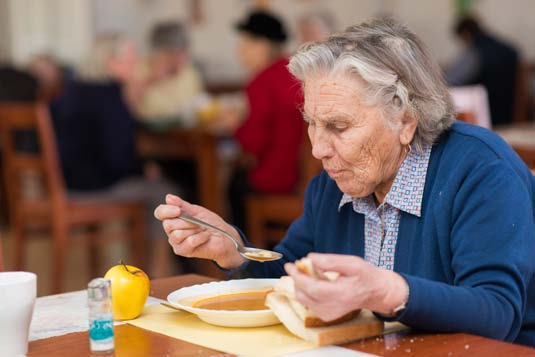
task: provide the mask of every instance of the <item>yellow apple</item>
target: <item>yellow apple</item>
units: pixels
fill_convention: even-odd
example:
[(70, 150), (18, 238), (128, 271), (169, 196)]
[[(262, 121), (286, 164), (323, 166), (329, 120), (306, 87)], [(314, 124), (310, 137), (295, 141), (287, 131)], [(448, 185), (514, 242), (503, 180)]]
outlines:
[(133, 266), (122, 264), (114, 266), (107, 271), (104, 277), (111, 280), (112, 298), (112, 306), (115, 320), (126, 320), (133, 319), (139, 316), (142, 311), (149, 294), (150, 288), (150, 283), (147, 274), (140, 269)]

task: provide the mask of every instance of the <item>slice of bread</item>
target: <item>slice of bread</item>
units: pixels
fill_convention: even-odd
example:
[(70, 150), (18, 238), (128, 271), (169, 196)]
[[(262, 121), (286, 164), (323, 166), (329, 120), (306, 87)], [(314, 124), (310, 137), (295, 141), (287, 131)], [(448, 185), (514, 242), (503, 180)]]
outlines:
[(318, 346), (322, 346), (334, 344), (340, 344), (367, 337), (379, 335), (383, 332), (384, 324), (373, 315), (373, 313), (367, 310), (362, 311), (358, 316), (344, 322), (333, 325), (320, 327), (306, 327), (303, 321), (294, 309), (290, 299), (284, 294), (277, 292), (272, 292), (267, 296), (266, 303), (288, 330), (299, 337), (311, 342)]
[(274, 286), (274, 291), (283, 295), (286, 296), (291, 307), (303, 322), (305, 327), (312, 327), (327, 326), (336, 324), (353, 319), (359, 314), (360, 310), (354, 310), (339, 318), (331, 321), (325, 321), (316, 316), (312, 311), (300, 303), (295, 298), (295, 291), (293, 279), (288, 276), (282, 276)]
[(312, 261), (307, 257), (301, 259), (294, 262), (298, 270), (305, 274), (318, 279), (325, 280), (333, 281), (337, 279), (341, 275), (337, 272), (331, 271), (321, 272), (317, 271), (313, 266)]

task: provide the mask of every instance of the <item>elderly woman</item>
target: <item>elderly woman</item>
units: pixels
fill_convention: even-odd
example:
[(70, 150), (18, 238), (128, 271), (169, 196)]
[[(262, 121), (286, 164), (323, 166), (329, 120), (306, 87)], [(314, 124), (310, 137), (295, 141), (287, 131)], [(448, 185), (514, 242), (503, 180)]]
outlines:
[[(488, 130), (454, 121), (451, 101), (438, 67), (417, 37), (406, 28), (389, 20), (377, 20), (347, 29), (325, 41), (304, 46), (290, 61), (289, 69), (302, 83), (305, 101), (303, 110), (315, 157), (323, 162), (324, 171), (311, 181), (306, 193), (303, 215), (290, 227), (285, 238), (275, 249), (285, 255), (283, 260), (266, 263), (245, 263), (225, 238), (175, 218), (182, 212), (196, 216), (230, 232), (247, 243), (237, 230), (209, 211), (171, 196), (155, 212), (163, 225), (176, 254), (213, 259), (220, 267), (231, 270), (243, 269), (258, 277), (283, 275), (285, 270), (295, 281), (298, 299), (325, 320), (331, 320), (357, 308), (371, 309), (383, 318), (394, 319), (415, 328), (444, 332), (466, 332), (535, 346), (535, 282), (532, 278), (535, 264), (535, 235), (534, 220), (535, 180), (525, 165), (505, 142)], [(341, 277), (334, 282), (320, 281), (300, 273), (291, 262), (308, 254), (318, 270), (340, 271)]]

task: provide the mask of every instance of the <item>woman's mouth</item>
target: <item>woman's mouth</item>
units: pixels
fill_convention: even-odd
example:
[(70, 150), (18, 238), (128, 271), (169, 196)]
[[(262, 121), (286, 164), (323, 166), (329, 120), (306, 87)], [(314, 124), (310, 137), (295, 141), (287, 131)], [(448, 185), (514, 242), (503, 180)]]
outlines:
[(334, 179), (342, 175), (343, 174), (343, 170), (334, 170), (326, 169), (327, 174), (332, 178)]

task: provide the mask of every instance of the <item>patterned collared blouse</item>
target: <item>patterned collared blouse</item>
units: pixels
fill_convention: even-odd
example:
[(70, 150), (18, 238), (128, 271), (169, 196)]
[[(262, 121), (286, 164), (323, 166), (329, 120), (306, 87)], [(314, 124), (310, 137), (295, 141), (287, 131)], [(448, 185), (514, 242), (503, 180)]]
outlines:
[(353, 198), (347, 194), (343, 195), (339, 205), (339, 210), (347, 203), (352, 202), (354, 211), (365, 216), (365, 260), (375, 265), (386, 269), (393, 270), (396, 245), (400, 220), (400, 210), (420, 218), (423, 194), (431, 150), (432, 146), (425, 146), (421, 152), (412, 149), (403, 162), (383, 203), (376, 207), (373, 195), (362, 198)]

